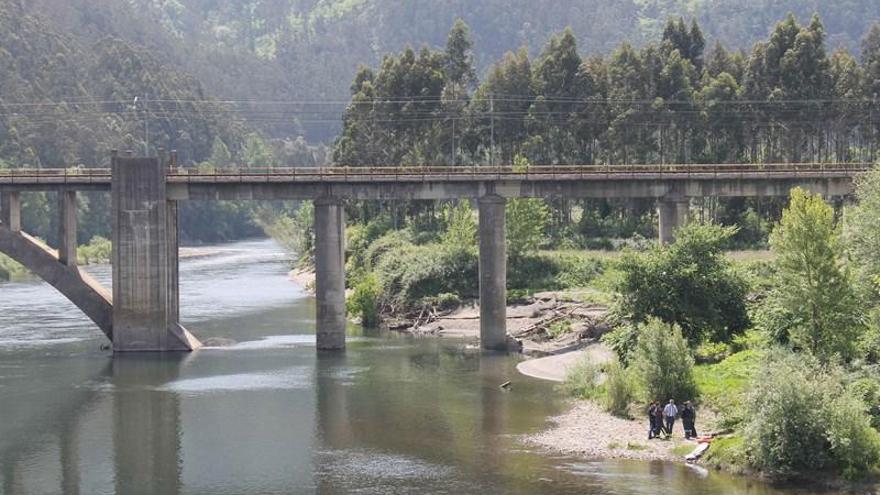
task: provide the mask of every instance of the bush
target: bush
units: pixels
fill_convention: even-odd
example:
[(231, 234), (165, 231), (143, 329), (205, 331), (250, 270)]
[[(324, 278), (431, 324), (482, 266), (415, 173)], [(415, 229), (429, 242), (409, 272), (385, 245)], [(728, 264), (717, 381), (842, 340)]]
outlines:
[(81, 246), (77, 249), (77, 256), (80, 263), (85, 265), (103, 263), (109, 263), (112, 255), (112, 242), (104, 237), (94, 236), (87, 245)]
[(880, 382), (874, 377), (863, 377), (855, 380), (847, 386), (847, 393), (861, 400), (865, 410), (870, 418), (872, 427), (876, 429), (880, 428)]
[(694, 360), (691, 355), (687, 342), (683, 337), (679, 327), (665, 324), (658, 320), (652, 320), (640, 327), (638, 341), (631, 365), (642, 392), (642, 398), (647, 402), (654, 400), (665, 401), (669, 399), (680, 401), (695, 399), (698, 395), (693, 373)]
[(745, 429), (745, 440), (750, 462), (756, 467), (774, 476), (785, 478), (798, 473), (836, 468), (847, 477), (854, 477), (874, 468), (880, 460), (880, 434), (872, 428), (864, 405), (852, 390), (845, 390), (841, 385), (841, 371), (835, 366), (824, 366), (812, 355), (776, 351), (769, 354), (753, 385), (747, 409), (752, 416)]
[(601, 261), (594, 258), (589, 258), (581, 256), (569, 255), (561, 255), (556, 258), (555, 263), (558, 267), (558, 273), (555, 278), (555, 284), (559, 289), (580, 288), (586, 287), (597, 277), (603, 273), (604, 267)]
[[(398, 239), (391, 242), (386, 236), (376, 242), (368, 251), (368, 257), (381, 284), (383, 296), (395, 304), (410, 308), (425, 298), (445, 293), (465, 297), (476, 295), (478, 291), (478, 257), (472, 250), (439, 244), (416, 246)], [(378, 250), (376, 244), (381, 244), (383, 251)]]
[(584, 399), (594, 399), (598, 397), (600, 389), (598, 383), (601, 372), (601, 368), (592, 362), (588, 357), (584, 357), (572, 366), (567, 369), (562, 388), (567, 394)]
[(606, 410), (612, 414), (625, 417), (628, 413), (628, 408), (634, 397), (633, 388), (629, 374), (623, 366), (617, 361), (612, 361), (606, 368), (606, 372), (604, 406)]
[(369, 328), (375, 328), (379, 322), (379, 298), (381, 293), (381, 289), (376, 276), (372, 273), (366, 273), (354, 287), (353, 292), (347, 299), (346, 304), (348, 313), (359, 317), (363, 326)]
[(650, 318), (657, 318), (669, 324), (678, 324), (691, 344), (696, 346), (706, 338), (722, 342), (745, 330), (750, 324), (745, 304), (747, 284), (732, 268), (722, 251), (723, 246), (736, 230), (712, 225), (690, 224), (678, 230), (676, 242), (667, 248), (656, 248), (645, 254), (628, 253), (618, 264), (623, 274), (617, 288), (620, 295), (614, 311), (621, 316), (630, 316), (635, 322), (643, 322)]
[(627, 365), (630, 363), (630, 359), (638, 344), (639, 336), (639, 330), (636, 326), (625, 323), (616, 327), (615, 329), (601, 337), (601, 341), (615, 353), (618, 359), (622, 364)]
[(864, 404), (857, 398), (849, 394), (844, 394), (832, 402), (828, 414), (827, 438), (830, 443), (831, 452), (835, 465), (844, 477), (852, 479), (862, 476), (877, 466), (880, 461), (880, 434), (871, 426), (871, 422), (866, 414)]

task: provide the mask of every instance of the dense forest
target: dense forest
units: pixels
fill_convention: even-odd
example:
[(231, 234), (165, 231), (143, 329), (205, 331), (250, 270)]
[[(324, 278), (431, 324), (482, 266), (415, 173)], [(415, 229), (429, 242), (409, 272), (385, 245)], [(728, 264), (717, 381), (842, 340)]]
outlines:
[[(110, 149), (177, 149), (183, 165), (209, 167), (237, 164), (310, 165), (329, 163), (376, 164), (405, 160), (415, 163), (511, 163), (516, 156), (528, 163), (624, 163), (647, 162), (863, 160), (872, 157), (875, 129), (873, 97), (880, 78), (880, 32), (862, 38), (876, 17), (876, 1), (853, 1), (846, 9), (817, 2), (752, 2), (739, 6), (717, 0), (694, 1), (484, 2), (402, 2), (394, 0), (299, 1), (107, 0), (0, 0), (0, 53), (0, 167), (106, 166)], [(182, 235), (191, 241), (215, 241), (259, 233), (252, 204), (188, 204), (182, 211)], [(594, 224), (610, 217), (630, 225), (580, 230), (603, 236), (651, 235), (649, 203), (630, 213), (602, 204)], [(109, 234), (101, 196), (82, 195), (80, 241)], [(27, 195), (24, 214), (30, 229), (51, 242), (54, 234), (49, 196)], [(737, 205), (731, 210), (713, 207), (714, 218), (742, 221), (751, 208), (771, 217), (781, 212), (781, 205)], [(666, 23), (675, 14), (691, 15), (694, 21)], [(789, 10), (794, 13), (767, 36), (769, 29)], [(767, 237), (746, 229), (738, 237)], [(359, 64), (379, 64), (378, 70), (358, 69)], [(828, 103), (842, 98), (846, 105)]]
[(765, 37), (772, 24), (791, 12), (804, 23), (816, 12), (824, 21), (830, 51), (843, 46), (857, 53), (860, 39), (880, 12), (879, 0), (848, 0), (844, 2), (750, 0), (744, 3), (725, 0), (564, 0), (553, 1), (491, 0), (472, 2), (457, 0), (157, 0), (34, 0), (20, 3), (87, 46), (107, 35), (149, 50), (163, 62), (194, 75), (214, 96), (235, 101), (235, 109), (276, 138), (304, 133), (310, 141), (331, 141), (338, 131), (349, 82), (359, 64), (377, 64), (385, 54), (399, 51), (404, 45), (439, 47), (445, 45), (448, 28), (459, 17), (472, 27), (477, 71), (482, 74), (507, 51), (525, 47), (532, 53), (539, 52), (552, 34), (570, 27), (584, 53), (608, 55), (624, 40), (638, 47), (659, 39), (670, 16), (696, 18), (704, 30), (708, 47), (720, 41), (733, 50), (750, 49), (753, 43)]
[(362, 68), (352, 85), (352, 101), (346, 113), (343, 132), (335, 151), (336, 162), (350, 165), (427, 164), (512, 164), (518, 154), (535, 164), (722, 163), (872, 161), (875, 155), (880, 67), (880, 26), (875, 24), (861, 43), (861, 63), (844, 49), (827, 54), (825, 29), (818, 15), (802, 26), (792, 14), (777, 24), (766, 41), (757, 42), (750, 52), (733, 51), (718, 43), (708, 49), (699, 23), (670, 19), (659, 41), (637, 48), (625, 41), (608, 56), (582, 56), (572, 29), (553, 36), (536, 58), (523, 51), (508, 54), (491, 68), (487, 77), (478, 85), (468, 25), (460, 21), (453, 28), (445, 51), (407, 48), (397, 56), (386, 56), (377, 70)]

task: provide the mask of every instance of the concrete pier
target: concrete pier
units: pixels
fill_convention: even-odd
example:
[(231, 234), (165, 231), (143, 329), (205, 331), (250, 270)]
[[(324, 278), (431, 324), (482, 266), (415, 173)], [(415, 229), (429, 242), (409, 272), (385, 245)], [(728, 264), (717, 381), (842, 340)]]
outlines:
[(58, 252), (59, 262), (67, 266), (77, 266), (77, 208), (76, 191), (62, 190), (58, 192), (58, 198), (60, 218), (59, 223), (59, 237)]
[(506, 293), (506, 270), (507, 266), (505, 198), (495, 195), (489, 195), (479, 198), (479, 230), (480, 324), (482, 347), (487, 350), (507, 350), (506, 313), (507, 298)]
[(114, 351), (188, 351), (199, 347), (200, 343), (178, 323), (179, 295), (177, 289), (177, 230), (176, 207), (170, 205), (166, 195), (165, 166), (157, 159), (144, 158), (114, 157), (112, 163), (112, 180), (111, 197), (113, 210), (113, 307)]
[(659, 200), (658, 206), (659, 228), (659, 241), (661, 245), (668, 245), (674, 242), (675, 238), (675, 232), (679, 227), (683, 226), (688, 222), (690, 205), (689, 200), (685, 199), (667, 200)]
[(345, 349), (346, 325), (344, 255), (344, 238), (345, 234), (344, 207), (340, 200), (333, 198), (320, 198), (314, 201), (315, 221), (315, 247), (317, 318), (317, 350), (339, 351)]
[(6, 228), (13, 232), (21, 232), (21, 210), (20, 197), (18, 192), (3, 192), (0, 196), (0, 222)]

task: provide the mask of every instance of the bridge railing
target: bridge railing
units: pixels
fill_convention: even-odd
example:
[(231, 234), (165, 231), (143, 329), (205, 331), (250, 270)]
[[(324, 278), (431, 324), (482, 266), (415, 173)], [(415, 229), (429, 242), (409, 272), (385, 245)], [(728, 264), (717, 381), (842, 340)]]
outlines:
[[(176, 182), (194, 182), (311, 181), (430, 180), (485, 179), (495, 177), (506, 177), (532, 179), (574, 179), (600, 176), (677, 175), (771, 174), (797, 175), (803, 173), (858, 173), (871, 169), (872, 163), (832, 163), (700, 164), (556, 165), (505, 166), (375, 166), (291, 167), (241, 167), (208, 169), (176, 167), (168, 170), (168, 178)], [(8, 169), (0, 170), (0, 184), (26, 183), (31, 184), (52, 183), (108, 183), (111, 177), (110, 168), (68, 167), (70, 168)]]

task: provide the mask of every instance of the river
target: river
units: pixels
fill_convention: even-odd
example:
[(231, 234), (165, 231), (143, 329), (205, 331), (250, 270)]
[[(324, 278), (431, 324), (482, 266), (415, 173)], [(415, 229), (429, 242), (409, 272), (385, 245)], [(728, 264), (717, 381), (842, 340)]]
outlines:
[[(200, 337), (232, 339), (238, 344), (221, 348), (208, 348), (186, 356), (126, 355), (112, 359), (101, 333), (71, 304), (41, 281), (0, 284), (0, 494), (313, 494), (373, 493), (526, 494), (792, 494), (756, 482), (667, 463), (579, 460), (537, 451), (520, 443), (519, 436), (545, 429), (548, 417), (566, 410), (565, 399), (548, 384), (516, 375), (516, 356), (482, 356), (460, 342), (371, 335), (351, 327), (348, 351), (343, 355), (319, 357), (314, 348), (314, 300), (286, 279), (288, 259), (275, 242), (251, 241), (217, 246), (214, 254), (181, 261), (181, 312), (184, 325)], [(109, 266), (89, 267), (89, 271), (109, 284)], [(512, 391), (502, 391), (498, 384), (512, 380)]]

